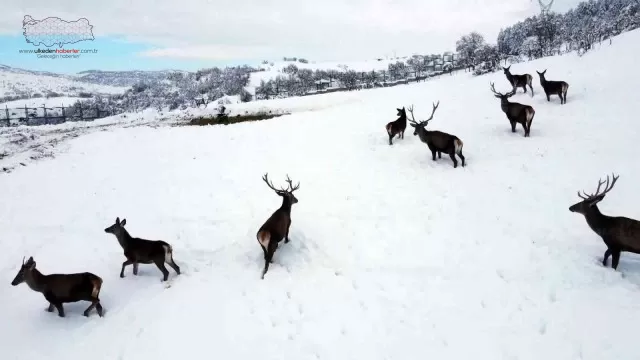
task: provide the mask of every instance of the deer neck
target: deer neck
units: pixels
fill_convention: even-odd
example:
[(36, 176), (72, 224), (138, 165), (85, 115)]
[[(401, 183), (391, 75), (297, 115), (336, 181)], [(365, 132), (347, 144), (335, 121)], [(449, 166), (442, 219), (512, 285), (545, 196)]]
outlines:
[(45, 276), (36, 269), (34, 269), (25, 273), (25, 283), (33, 290), (37, 292), (43, 292), (45, 288), (45, 282), (44, 280)]
[(509, 99), (501, 99), (501, 108), (505, 113), (508, 112), (510, 104), (512, 104), (507, 100)]
[(423, 142), (426, 142), (431, 131), (427, 130), (425, 127), (421, 127), (418, 132), (418, 135)]
[(281, 205), (280, 210), (288, 214), (291, 212), (292, 205), (289, 199), (285, 197), (283, 197), (283, 200)]
[(116, 237), (119, 243), (123, 249), (127, 248), (132, 237), (131, 236), (126, 229), (122, 229), (122, 233), (116, 234)]
[(396, 121), (403, 123), (406, 123), (407, 119), (406, 115), (404, 114), (402, 114)]
[(599, 235), (603, 236), (608, 226), (609, 217), (601, 213), (597, 205), (593, 205), (584, 215), (587, 222), (590, 228)]

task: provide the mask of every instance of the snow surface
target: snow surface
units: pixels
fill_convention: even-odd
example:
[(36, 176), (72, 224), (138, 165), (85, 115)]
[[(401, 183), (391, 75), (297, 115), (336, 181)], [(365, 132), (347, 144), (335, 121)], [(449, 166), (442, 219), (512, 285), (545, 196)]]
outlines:
[[(488, 85), (492, 80), (502, 92), (509, 88), (502, 72), (474, 78), (464, 74), (406, 86), (283, 100), (294, 101), (318, 101), (320, 105), (267, 121), (208, 127), (141, 126), (124, 128), (120, 124), (98, 127), (54, 149), (54, 159), (35, 162), (0, 175), (0, 188), (4, 189), (0, 218), (4, 291), (0, 292), (0, 338), (6, 359), (176, 359), (209, 356), (231, 359), (532, 359), (638, 359), (637, 328), (640, 318), (640, 257), (624, 252), (617, 272), (600, 264), (605, 247), (580, 215), (568, 212), (580, 189), (593, 191), (598, 179), (615, 170), (621, 179), (600, 206), (604, 213), (640, 218), (636, 135), (640, 128), (635, 112), (635, 58), (640, 52), (640, 31), (634, 31), (585, 56), (567, 55), (513, 65), (512, 73), (528, 72), (536, 77), (534, 98), (520, 92), (513, 99), (536, 108), (530, 139), (524, 137), (520, 126), (514, 135)], [(45, 311), (48, 303), (25, 285), (9, 287), (23, 257), (33, 255), (42, 273), (91, 271), (105, 279), (101, 295), (105, 318), (81, 316), (88, 303), (67, 304), (65, 320)], [(406, 138), (389, 147), (383, 125), (395, 118), (395, 108), (415, 104), (416, 117), (425, 118), (435, 100), (442, 101), (430, 127), (456, 134), (463, 140), (467, 167), (454, 169), (446, 156), (434, 163), (426, 146), (407, 129)], [(131, 235), (171, 242), (182, 276), (171, 272), (169, 289), (160, 282), (161, 273), (151, 265), (141, 265), (138, 277), (128, 268), (122, 280), (118, 276), (124, 257), (115, 237), (102, 231), (118, 216), (125, 218)], [(259, 178), (267, 171), (277, 186), (287, 174), (302, 183), (292, 212), (291, 243), (281, 245), (264, 280), (260, 280), (262, 253), (254, 235), (281, 200)], [(534, 71), (548, 68), (547, 78), (569, 81), (568, 103), (560, 106), (557, 96), (547, 103)], [(47, 128), (71, 130), (76, 123)]]
[(0, 97), (27, 94), (39, 93), (45, 95), (47, 91), (50, 91), (69, 96), (77, 95), (81, 92), (85, 92), (107, 94), (118, 94), (123, 93), (129, 87), (118, 87), (106, 85), (94, 84), (75, 80), (73, 77), (61, 75), (57, 76), (52, 75), (48, 76), (40, 74), (36, 74), (20, 69), (11, 68), (4, 66), (0, 66)]

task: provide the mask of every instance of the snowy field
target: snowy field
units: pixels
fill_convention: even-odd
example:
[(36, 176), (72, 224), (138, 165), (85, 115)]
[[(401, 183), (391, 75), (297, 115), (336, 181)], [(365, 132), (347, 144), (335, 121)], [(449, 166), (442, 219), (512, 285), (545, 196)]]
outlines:
[[(0, 97), (7, 96), (13, 96), (26, 93), (28, 94), (39, 93), (44, 95), (49, 91), (69, 96), (77, 95), (81, 92), (99, 93), (106, 94), (117, 94), (122, 93), (128, 88), (94, 84), (74, 80), (68, 76), (54, 76), (38, 75), (19, 69), (11, 68), (0, 66)], [(4, 107), (4, 103), (0, 103), (0, 106)]]
[[(292, 114), (266, 121), (214, 127), (126, 127), (105, 124), (55, 148), (55, 156), (0, 175), (0, 188), (4, 189), (0, 217), (4, 290), (0, 294), (0, 334), (6, 359), (176, 359), (213, 356), (228, 359), (516, 359), (636, 359), (640, 356), (635, 333), (640, 320), (640, 256), (623, 253), (618, 271), (600, 265), (605, 245), (588, 227), (583, 217), (567, 210), (579, 200), (576, 190), (595, 191), (598, 179), (613, 171), (621, 176), (615, 188), (599, 206), (604, 213), (640, 218), (638, 153), (635, 78), (635, 56), (640, 53), (640, 30), (614, 38), (614, 42), (582, 57), (573, 54), (513, 65), (512, 72), (533, 74), (535, 97), (520, 92), (511, 100), (533, 105), (536, 111), (530, 138), (524, 138), (520, 125), (514, 135), (489, 87), (494, 81), (499, 92), (510, 88), (502, 72), (474, 78), (464, 74), (406, 86), (285, 100), (308, 102)], [(23, 257), (32, 255), (43, 273), (91, 271), (105, 279), (101, 294), (105, 318), (81, 316), (88, 303), (66, 304), (67, 319), (45, 311), (48, 303), (25, 285), (9, 287)], [(433, 162), (427, 148), (408, 127), (405, 138), (388, 145), (384, 125), (395, 118), (395, 108), (414, 104), (417, 118), (426, 118), (434, 101), (441, 103), (429, 127), (455, 134), (463, 140), (467, 166), (454, 169), (448, 156)], [(141, 265), (138, 277), (128, 267), (123, 280), (118, 276), (124, 257), (115, 237), (103, 231), (118, 217), (127, 219), (127, 228), (133, 236), (169, 241), (182, 275), (170, 271), (170, 288), (160, 282), (161, 273), (153, 265)], [(292, 212), (291, 243), (281, 245), (264, 280), (259, 280), (264, 257), (255, 237), (258, 228), (280, 204), (280, 199), (260, 180), (265, 171), (278, 187), (287, 173), (301, 185)], [(566, 106), (555, 96), (547, 103), (535, 71), (547, 69), (547, 78), (570, 83)]]

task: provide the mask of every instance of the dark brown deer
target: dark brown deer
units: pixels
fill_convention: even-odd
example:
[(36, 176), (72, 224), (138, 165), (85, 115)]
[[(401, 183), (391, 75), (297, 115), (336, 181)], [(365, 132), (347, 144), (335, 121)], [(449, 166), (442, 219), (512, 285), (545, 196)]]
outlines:
[(546, 69), (542, 72), (535, 71), (538, 73), (540, 79), (540, 83), (546, 95), (548, 101), (550, 101), (550, 95), (558, 95), (561, 101), (561, 105), (566, 103), (566, 94), (569, 86), (567, 82), (563, 81), (549, 81), (545, 79), (545, 74), (547, 70)]
[(516, 133), (516, 124), (518, 123), (522, 125), (525, 133), (524, 136), (529, 138), (530, 134), (531, 124), (535, 114), (535, 110), (531, 106), (509, 101), (508, 98), (514, 95), (516, 91), (516, 86), (510, 93), (503, 94), (496, 91), (493, 83), (491, 83), (491, 90), (494, 94), (495, 97), (501, 99), (501, 109), (506, 115), (511, 125), (512, 132)]
[(54, 274), (44, 275), (36, 269), (36, 263), (31, 256), (25, 264), (23, 257), (22, 265), (11, 285), (16, 286), (24, 282), (34, 291), (42, 293), (49, 304), (47, 311), (52, 312), (56, 308), (60, 317), (65, 317), (63, 303), (69, 303), (81, 301), (88, 301), (92, 304), (84, 311), (83, 315), (88, 317), (91, 310), (95, 308), (99, 316), (103, 317), (103, 309), (100, 303), (99, 295), (103, 281), (100, 277), (88, 272), (67, 274)]
[(512, 86), (517, 90), (518, 86), (519, 87), (523, 88), (525, 94), (527, 91), (526, 86), (528, 85), (531, 90), (531, 98), (535, 95), (532, 86), (532, 76), (529, 74), (522, 74), (518, 75), (514, 74), (511, 74), (510, 69), (511, 65), (508, 67), (503, 67), (504, 73)]
[(125, 267), (129, 265), (133, 265), (133, 274), (138, 275), (138, 264), (149, 264), (153, 263), (159, 268), (163, 275), (163, 281), (167, 281), (169, 273), (164, 264), (166, 263), (175, 270), (178, 275), (181, 273), (179, 266), (173, 261), (173, 250), (171, 245), (166, 242), (159, 240), (147, 240), (131, 236), (124, 227), (126, 224), (126, 219), (120, 221), (119, 216), (112, 225), (104, 229), (104, 232), (114, 234), (123, 249), (126, 260), (122, 265), (120, 276), (123, 279)]
[(279, 243), (284, 238), (284, 244), (289, 243), (289, 231), (291, 223), (291, 206), (299, 201), (292, 193), (299, 189), (300, 183), (295, 186), (292, 185), (292, 182), (288, 175), (286, 181), (288, 184), (288, 189), (276, 189), (268, 179), (268, 174), (265, 174), (262, 178), (269, 188), (275, 191), (275, 193), (283, 198), (281, 206), (273, 213), (259, 229), (256, 235), (258, 241), (263, 250), (265, 263), (261, 277), (263, 280)]
[(410, 125), (415, 128), (414, 135), (418, 135), (421, 141), (426, 144), (431, 151), (433, 161), (436, 161), (436, 154), (437, 152), (440, 159), (443, 151), (451, 157), (455, 168), (457, 168), (457, 161), (455, 155), (459, 156), (462, 162), (461, 165), (465, 167), (465, 158), (462, 153), (463, 143), (457, 136), (436, 130), (432, 131), (426, 129), (427, 124), (432, 120), (435, 112), (439, 105), (439, 100), (438, 103), (433, 105), (432, 113), (428, 119), (424, 121), (418, 122), (415, 120), (413, 112), (413, 105), (408, 109), (411, 114)]
[(605, 182), (600, 180), (595, 193), (590, 195), (585, 193), (581, 195), (578, 190), (578, 196), (583, 200), (573, 205), (569, 209), (570, 211), (584, 215), (588, 225), (593, 231), (601, 237), (607, 247), (602, 263), (605, 267), (609, 256), (612, 256), (612, 268), (617, 269), (620, 257), (622, 251), (630, 252), (640, 254), (640, 221), (625, 217), (618, 216), (614, 217), (605, 215), (600, 212), (597, 205), (614, 186), (619, 177), (614, 174), (612, 183), (607, 175), (605, 189), (600, 193), (600, 188)]
[(399, 118), (396, 120), (388, 123), (385, 128), (389, 136), (389, 145), (392, 145), (392, 140), (395, 135), (399, 135), (399, 138), (402, 139), (404, 138), (404, 132), (406, 128), (407, 124), (407, 117), (405, 108), (400, 109), (397, 109)]

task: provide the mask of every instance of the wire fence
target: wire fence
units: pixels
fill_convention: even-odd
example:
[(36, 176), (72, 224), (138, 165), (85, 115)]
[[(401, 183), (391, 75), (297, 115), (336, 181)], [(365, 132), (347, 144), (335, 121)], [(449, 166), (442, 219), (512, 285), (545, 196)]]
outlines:
[(17, 108), (9, 108), (6, 104), (4, 109), (0, 109), (0, 126), (37, 125), (59, 124), (71, 121), (92, 121), (96, 119), (103, 118), (111, 115), (109, 111), (101, 110), (97, 105), (94, 107), (88, 107), (80, 102), (73, 105), (54, 107), (48, 107), (44, 104), (39, 107), (30, 107), (26, 106)]

